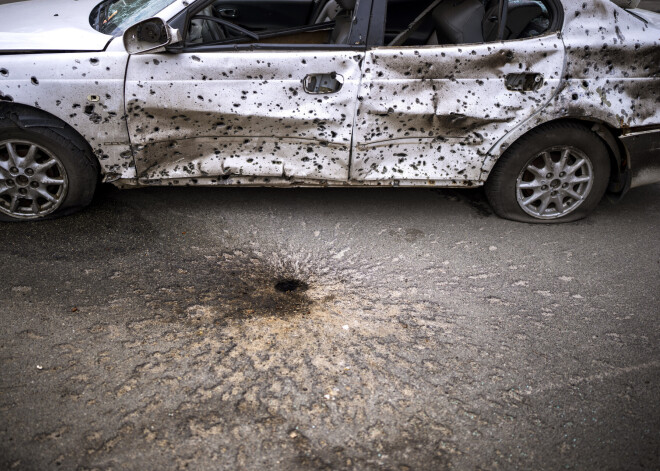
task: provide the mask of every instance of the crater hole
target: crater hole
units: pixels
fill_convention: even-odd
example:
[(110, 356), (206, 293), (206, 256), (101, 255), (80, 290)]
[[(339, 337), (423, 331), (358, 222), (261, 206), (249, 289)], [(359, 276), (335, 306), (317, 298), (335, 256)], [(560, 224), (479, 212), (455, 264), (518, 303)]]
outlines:
[(280, 292), (286, 293), (295, 292), (302, 292), (308, 290), (309, 288), (308, 284), (300, 280), (291, 278), (283, 279), (277, 281), (275, 285), (275, 289)]

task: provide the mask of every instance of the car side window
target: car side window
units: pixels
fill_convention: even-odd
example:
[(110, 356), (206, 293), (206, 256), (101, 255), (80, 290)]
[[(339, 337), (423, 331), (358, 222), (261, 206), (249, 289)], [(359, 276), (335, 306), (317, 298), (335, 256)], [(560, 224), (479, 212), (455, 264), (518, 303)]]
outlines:
[(549, 32), (554, 22), (550, 0), (509, 0), (504, 2), (505, 10), (500, 12), (500, 0), (466, 0), (444, 1), (418, 0), (388, 0), (384, 44), (394, 46), (444, 45), (493, 42), (501, 40), (512, 40), (538, 36)]
[[(433, 3), (428, 0), (388, 0), (384, 44), (389, 44), (402, 32), (421, 14)], [(427, 15), (413, 32), (403, 45), (409, 46), (426, 45), (434, 30), (434, 24), (431, 15)]]
[(245, 0), (241, 1), (217, 0), (194, 15), (190, 20), (185, 41), (186, 46), (205, 45), (203, 46), (261, 43), (288, 44), (347, 44), (354, 16), (355, 1), (339, 0), (308, 1), (278, 0), (269, 0), (258, 2)]

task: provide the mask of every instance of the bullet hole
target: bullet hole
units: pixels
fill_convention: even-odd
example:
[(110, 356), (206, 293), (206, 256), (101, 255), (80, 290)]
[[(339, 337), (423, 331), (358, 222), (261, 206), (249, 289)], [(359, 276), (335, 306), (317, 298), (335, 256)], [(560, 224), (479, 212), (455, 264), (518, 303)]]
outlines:
[(33, 76), (32, 78), (31, 76), (31, 83), (34, 85), (39, 85), (39, 82), (37, 78)]
[(99, 124), (102, 120), (102, 118), (99, 114), (94, 111), (95, 107), (93, 104), (89, 104), (84, 107), (84, 114), (88, 116), (91, 122), (95, 124)]
[(98, 65), (99, 63), (99, 59), (97, 58), (90, 58), (90, 60), (89, 60), (92, 65)]
[(8, 71), (6, 68), (2, 68), (1, 70), (0, 68), (0, 75), (4, 77), (7, 77), (9, 72)]
[(579, 99), (579, 95), (576, 93), (575, 92), (572, 96), (572, 98), (575, 102), (576, 101)]
[(295, 292), (303, 292), (308, 290), (309, 286), (303, 281), (291, 278), (292, 279), (283, 279), (278, 281), (275, 285), (275, 289), (280, 292), (286, 293)]

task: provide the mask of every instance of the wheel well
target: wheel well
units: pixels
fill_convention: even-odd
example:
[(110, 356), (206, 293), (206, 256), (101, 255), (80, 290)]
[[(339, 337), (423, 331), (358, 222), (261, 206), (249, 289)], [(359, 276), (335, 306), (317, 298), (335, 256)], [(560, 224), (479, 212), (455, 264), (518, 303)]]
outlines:
[(597, 135), (605, 144), (608, 151), (611, 167), (611, 171), (610, 182), (608, 188), (608, 193), (615, 194), (623, 194), (629, 189), (630, 183), (630, 174), (627, 153), (618, 137), (622, 132), (604, 122), (595, 120), (579, 119), (564, 119), (559, 121), (570, 121), (576, 124), (581, 125), (589, 129)]
[[(65, 130), (78, 138), (71, 142), (82, 151), (87, 152), (90, 156), (94, 155), (93, 149), (84, 137), (76, 130), (68, 124), (59, 118), (43, 110), (27, 105), (12, 102), (0, 101), (0, 120), (8, 119), (20, 128), (27, 129), (35, 127), (48, 127), (61, 134), (61, 130)], [(70, 139), (71, 135), (62, 137)]]
[(529, 130), (515, 140), (517, 141), (535, 129), (551, 123), (572, 123), (583, 127), (595, 133), (605, 144), (608, 151), (611, 168), (611, 173), (610, 182), (608, 188), (608, 193), (622, 196), (630, 187), (630, 175), (627, 153), (618, 137), (621, 135), (621, 131), (601, 121), (581, 118), (563, 118), (549, 121)]

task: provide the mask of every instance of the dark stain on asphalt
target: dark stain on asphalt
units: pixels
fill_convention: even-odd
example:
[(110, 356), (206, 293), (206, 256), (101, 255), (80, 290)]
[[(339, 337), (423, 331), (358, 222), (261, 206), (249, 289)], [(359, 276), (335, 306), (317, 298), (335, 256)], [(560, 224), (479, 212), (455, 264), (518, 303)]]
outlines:
[(298, 291), (305, 291), (310, 288), (305, 282), (295, 279), (290, 278), (278, 281), (275, 285), (275, 289), (280, 292), (287, 293)]
[[(17, 274), (14, 283), (31, 287), (31, 293), (53, 305), (61, 306), (63, 315), (70, 315), (71, 306), (78, 306), (84, 316), (85, 306), (130, 297), (136, 306), (135, 318), (142, 318), (145, 314), (166, 323), (176, 322), (209, 323), (219, 326), (233, 320), (237, 321), (263, 317), (289, 318), (309, 314), (313, 304), (308, 295), (310, 287), (318, 284), (313, 267), (294, 265), (292, 261), (268, 255), (256, 254), (249, 250), (228, 249), (234, 245), (233, 240), (217, 239), (214, 243), (219, 249), (202, 251), (188, 249), (189, 245), (204, 244), (195, 234), (185, 231), (185, 223), (166, 234), (155, 230), (142, 208), (128, 204), (111, 190), (102, 204), (93, 204), (87, 214), (35, 224), (26, 231), (24, 226), (15, 225), (5, 228), (8, 233), (23, 231), (38, 249), (32, 254), (39, 259), (37, 270), (45, 276), (35, 279), (31, 272)], [(0, 257), (25, 257), (22, 244), (6, 244), (0, 251)], [(49, 241), (58, 240), (65, 232), (67, 243), (76, 250), (51, 253)], [(137, 257), (141, 260), (139, 270), (125, 270), (124, 263)], [(56, 290), (52, 289), (52, 278), (63, 278), (77, 283), (64, 283)], [(94, 244), (88, 243), (89, 233), (103, 233), (104, 237), (96, 239)], [(11, 296), (11, 286), (0, 287), (0, 296)], [(172, 251), (183, 249), (185, 254), (172, 257)], [(92, 287), (100, 280), (104, 280), (101, 289)], [(82, 264), (86, 270), (75, 269), (76, 264)], [(199, 306), (205, 316), (196, 315)]]
[[(310, 275), (302, 275), (296, 270), (282, 266), (282, 261), (275, 262), (252, 254), (234, 256), (233, 252), (216, 255), (207, 255), (188, 259), (175, 267), (165, 258), (149, 257), (139, 273), (119, 272), (109, 280), (106, 293), (100, 296), (112, 299), (120, 297), (122, 292), (132, 292), (131, 298), (142, 313), (146, 313), (155, 323), (180, 324), (187, 328), (206, 327), (220, 328), (256, 319), (286, 319), (301, 318), (311, 314), (314, 302), (308, 295), (309, 284), (299, 279)], [(81, 305), (98, 302), (99, 294), (90, 291), (78, 294), (76, 304)]]
[[(246, 319), (260, 317), (273, 317), (286, 318), (294, 316), (303, 316), (309, 314), (313, 303), (306, 294), (309, 284), (292, 275), (292, 270), (285, 268), (274, 268), (262, 259), (250, 258), (249, 264), (242, 260), (231, 268), (222, 270), (216, 274), (216, 279), (219, 283), (217, 287), (210, 287), (203, 293), (203, 297), (212, 299), (211, 305), (217, 306), (222, 319)], [(272, 280), (278, 280), (274, 285)]]

